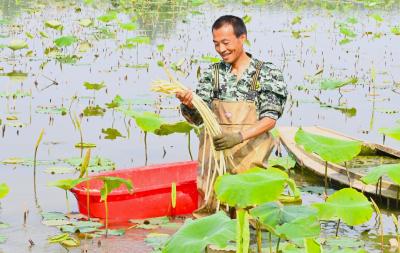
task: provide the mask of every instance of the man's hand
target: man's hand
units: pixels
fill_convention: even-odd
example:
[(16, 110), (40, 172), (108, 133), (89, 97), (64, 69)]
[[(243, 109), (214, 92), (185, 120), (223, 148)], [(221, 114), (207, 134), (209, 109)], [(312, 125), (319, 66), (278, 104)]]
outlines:
[(240, 132), (236, 132), (234, 133), (223, 133), (214, 137), (213, 140), (214, 145), (216, 150), (218, 151), (231, 148), (238, 144), (243, 142), (243, 138), (241, 133)]
[(180, 101), (181, 103), (187, 106), (192, 109), (193, 107), (192, 101), (193, 97), (193, 92), (190, 90), (188, 90), (186, 91), (177, 92), (176, 94), (176, 96)]

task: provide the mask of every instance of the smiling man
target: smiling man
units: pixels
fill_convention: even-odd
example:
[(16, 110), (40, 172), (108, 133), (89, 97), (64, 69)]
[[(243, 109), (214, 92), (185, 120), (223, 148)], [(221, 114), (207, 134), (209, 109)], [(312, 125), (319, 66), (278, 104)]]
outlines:
[[(222, 59), (219, 63), (213, 64), (202, 74), (196, 92), (210, 106), (223, 130), (222, 134), (212, 139), (216, 150), (231, 149), (235, 164), (229, 167), (230, 173), (239, 173), (256, 166), (265, 167), (273, 146), (272, 136), (269, 132), (275, 125), (277, 120), (282, 114), (286, 100), (287, 92), (281, 71), (271, 63), (258, 60), (244, 50), (243, 46), (247, 38), (247, 31), (243, 20), (237, 16), (226, 15), (217, 19), (212, 26), (213, 41), (215, 49)], [(190, 122), (201, 125), (202, 120), (199, 114), (192, 104), (193, 91), (185, 91), (175, 95), (182, 103), (181, 107), (183, 116)], [(209, 154), (203, 155), (203, 138), (200, 138), (199, 163), (204, 156), (208, 160)]]

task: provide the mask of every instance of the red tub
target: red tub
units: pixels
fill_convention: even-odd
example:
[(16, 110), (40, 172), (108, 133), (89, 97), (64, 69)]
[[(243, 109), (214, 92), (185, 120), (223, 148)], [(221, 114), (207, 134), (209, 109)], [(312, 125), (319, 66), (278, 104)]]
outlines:
[[(119, 177), (132, 180), (133, 186), (133, 194), (129, 193), (124, 185), (110, 193), (107, 198), (108, 204), (109, 220), (116, 221), (125, 221), (129, 219), (141, 219), (154, 217), (167, 216), (190, 214), (198, 208), (198, 194), (196, 181), (198, 164), (197, 161), (184, 162), (156, 165), (128, 169), (124, 169), (91, 175), (91, 177), (100, 176), (110, 176)], [(100, 190), (103, 186), (103, 182), (95, 179), (90, 181), (89, 202), (90, 217), (105, 218), (105, 211), (104, 202), (100, 202)], [(79, 210), (82, 214), (87, 215), (87, 200), (86, 181), (70, 190), (77, 198)], [(176, 184), (176, 207), (172, 209), (171, 192), (171, 186), (174, 181)]]

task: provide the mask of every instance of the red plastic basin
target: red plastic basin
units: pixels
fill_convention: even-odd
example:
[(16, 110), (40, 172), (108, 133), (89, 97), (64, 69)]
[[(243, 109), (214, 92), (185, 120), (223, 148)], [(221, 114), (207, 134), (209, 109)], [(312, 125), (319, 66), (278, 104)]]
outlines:
[[(109, 194), (107, 199), (108, 205), (109, 220), (114, 221), (125, 221), (131, 219), (141, 219), (154, 217), (180, 215), (190, 214), (198, 208), (197, 173), (197, 169), (198, 165), (197, 161), (184, 162), (156, 165), (134, 168), (118, 170), (91, 175), (91, 177), (102, 176), (109, 176), (118, 177), (131, 180), (134, 188), (133, 194), (130, 194), (124, 185), (113, 191)], [(105, 210), (104, 201), (100, 202), (100, 190), (103, 186), (103, 182), (99, 180), (94, 179), (89, 181), (89, 205), (90, 217), (105, 218)], [(87, 183), (83, 182), (70, 190), (75, 196), (78, 202), (79, 211), (83, 214), (87, 215)], [(171, 194), (171, 186), (174, 181), (176, 184), (176, 204), (175, 208), (172, 207)]]

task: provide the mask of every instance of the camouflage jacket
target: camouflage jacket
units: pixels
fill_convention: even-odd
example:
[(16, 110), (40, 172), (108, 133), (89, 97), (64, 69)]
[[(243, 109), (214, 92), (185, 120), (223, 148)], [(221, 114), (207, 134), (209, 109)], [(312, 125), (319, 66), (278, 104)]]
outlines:
[[(277, 120), (282, 114), (287, 96), (286, 84), (284, 82), (282, 72), (273, 64), (269, 62), (263, 62), (260, 73), (254, 90), (250, 89), (251, 85), (256, 69), (257, 60), (252, 58), (249, 66), (242, 75), (241, 79), (238, 81), (235, 75), (231, 74), (231, 65), (224, 62), (215, 63), (219, 65), (219, 79), (220, 87), (218, 94), (214, 94), (214, 84), (213, 80), (214, 72), (214, 65), (210, 65), (202, 74), (199, 80), (199, 84), (195, 93), (211, 106), (212, 100), (217, 96), (219, 100), (228, 101), (254, 101), (256, 106), (259, 118), (268, 117)], [(181, 106), (182, 114), (189, 122), (197, 124), (203, 123), (196, 109), (190, 109), (182, 104)]]

